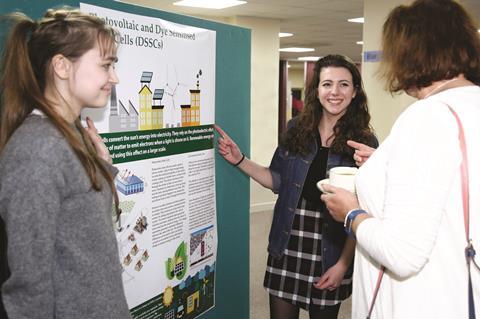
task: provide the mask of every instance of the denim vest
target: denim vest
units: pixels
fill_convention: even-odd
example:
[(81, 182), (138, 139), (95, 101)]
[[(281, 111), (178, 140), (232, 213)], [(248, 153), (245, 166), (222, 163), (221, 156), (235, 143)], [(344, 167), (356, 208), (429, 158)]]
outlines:
[[(311, 152), (304, 156), (297, 154), (293, 154), (281, 147), (277, 148), (272, 159), (270, 166), (273, 182), (273, 192), (279, 195), (275, 205), (274, 214), (269, 236), (268, 253), (275, 258), (281, 258), (288, 243), (297, 206), (309, 168), (318, 150), (318, 144), (315, 142), (310, 146)], [(346, 237), (342, 223), (336, 222), (328, 212), (324, 205), (322, 210), (324, 221), (321, 231), (322, 235), (321, 246), (322, 244), (322, 268), (324, 272), (338, 261), (343, 249)], [(355, 164), (352, 157), (336, 154), (329, 152), (327, 163), (327, 173), (331, 168), (339, 166), (347, 166), (354, 167)], [(351, 274), (352, 266), (346, 274)], [(376, 139), (372, 144), (378, 146)]]

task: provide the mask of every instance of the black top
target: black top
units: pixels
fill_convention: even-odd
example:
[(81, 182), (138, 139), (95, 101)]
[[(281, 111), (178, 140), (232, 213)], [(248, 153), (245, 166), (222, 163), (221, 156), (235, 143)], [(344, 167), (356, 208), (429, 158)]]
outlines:
[(316, 185), (318, 181), (326, 178), (326, 174), (327, 164), (329, 149), (328, 147), (322, 147), (321, 144), (320, 135), (316, 133), (316, 140), (318, 147), (316, 155), (311, 164), (306, 177), (302, 192), (301, 197), (306, 199), (308, 201), (315, 203), (320, 203), (321, 201), (320, 197), (321, 193)]

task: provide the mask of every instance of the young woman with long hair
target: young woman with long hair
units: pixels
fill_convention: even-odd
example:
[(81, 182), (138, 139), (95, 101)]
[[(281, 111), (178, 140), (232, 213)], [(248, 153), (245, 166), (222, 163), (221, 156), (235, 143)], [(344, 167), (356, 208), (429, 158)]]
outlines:
[(6, 243), (1, 252), (1, 300), (8, 318), (130, 318), (123, 290), (117, 245), (114, 233), (112, 207), (118, 209), (118, 201), (113, 180), (116, 173), (107, 151), (90, 120), (87, 129), (83, 128), (79, 120), (80, 111), (87, 107), (100, 108), (106, 105), (112, 88), (118, 81), (113, 67), (116, 60), (116, 33), (99, 19), (70, 8), (49, 9), (43, 18), (35, 21), (20, 13), (7, 16), (12, 24), (9, 36), (5, 44), (1, 67), (0, 152), (0, 216), (3, 223), (0, 232)]
[(219, 126), (219, 153), (230, 163), (236, 166), (263, 186), (278, 194), (269, 238), (267, 267), (264, 283), (270, 299), (270, 314), (272, 319), (298, 319), (300, 309), (308, 310), (311, 319), (337, 318), (341, 302), (350, 295), (352, 287), (352, 271), (351, 264), (355, 244), (353, 239), (347, 239), (342, 224), (334, 221), (328, 213), (320, 198), (316, 183), (326, 177), (331, 168), (339, 166), (355, 166), (354, 151), (346, 142), (352, 140), (375, 147), (378, 143), (371, 129), (366, 97), (359, 70), (349, 58), (339, 55), (329, 55), (318, 60), (311, 80), (306, 90), (305, 106), (299, 116), (289, 122), (287, 131), (275, 153), (269, 167), (264, 167), (246, 158), (231, 138)]

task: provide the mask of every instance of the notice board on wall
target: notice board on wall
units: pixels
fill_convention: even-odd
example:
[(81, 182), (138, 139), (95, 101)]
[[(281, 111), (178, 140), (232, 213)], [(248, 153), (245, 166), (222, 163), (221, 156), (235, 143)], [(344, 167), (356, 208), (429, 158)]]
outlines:
[[(247, 178), (224, 162), (215, 152), (213, 123), (219, 124), (231, 134), (243, 150), (249, 150), (250, 114), (250, 31), (242, 28), (108, 0), (82, 1), (83, 9), (116, 21), (117, 26), (123, 25), (122, 43), (126, 46), (148, 48), (141, 56), (134, 52), (132, 57), (118, 61), (130, 65), (120, 75), (120, 83), (106, 109), (89, 114), (95, 121), (112, 154), (120, 173), (116, 181), (124, 213), (116, 227), (124, 273), (124, 284), (133, 316), (140, 319), (157, 306), (158, 314), (151, 318), (166, 318), (172, 315), (187, 318), (249, 318), (249, 183)], [(61, 5), (56, 1), (19, 1), (0, 4), (0, 14), (20, 10), (32, 18), (38, 18), (49, 8)], [(179, 46), (179, 51), (166, 56), (160, 61), (157, 55), (145, 52), (166, 51), (168, 45)], [(62, 5), (81, 6), (79, 1), (62, 1)], [(192, 185), (190, 196), (178, 196), (183, 192), (188, 193), (184, 185)], [(175, 39), (176, 43), (166, 41), (167, 37)], [(195, 208), (202, 214), (190, 214)], [(145, 27), (143, 33), (136, 25)], [(2, 29), (2, 44), (5, 35)], [(156, 249), (165, 254), (160, 256)]]

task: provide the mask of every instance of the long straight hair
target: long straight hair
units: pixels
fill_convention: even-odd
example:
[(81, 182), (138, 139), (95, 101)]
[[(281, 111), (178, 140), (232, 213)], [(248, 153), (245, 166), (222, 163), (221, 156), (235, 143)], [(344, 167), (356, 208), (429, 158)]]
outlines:
[(118, 216), (119, 212), (119, 202), (112, 175), (97, 154), (91, 140), (78, 119), (73, 127), (56, 111), (51, 101), (47, 100), (44, 93), (47, 86), (54, 85), (51, 65), (51, 61), (54, 55), (61, 54), (72, 61), (76, 60), (89, 50), (99, 45), (102, 54), (105, 55), (116, 51), (116, 42), (117, 34), (100, 19), (71, 8), (49, 9), (43, 18), (38, 21), (33, 20), (18, 12), (5, 16), (12, 24), (5, 46), (1, 69), (0, 94), (2, 98), (0, 114), (0, 154), (1, 154), (12, 135), (30, 113), (35, 109), (42, 111), (65, 138), (82, 164), (92, 184), (92, 188), (97, 191), (101, 191), (101, 182), (97, 176), (98, 170), (108, 183), (114, 196)]

